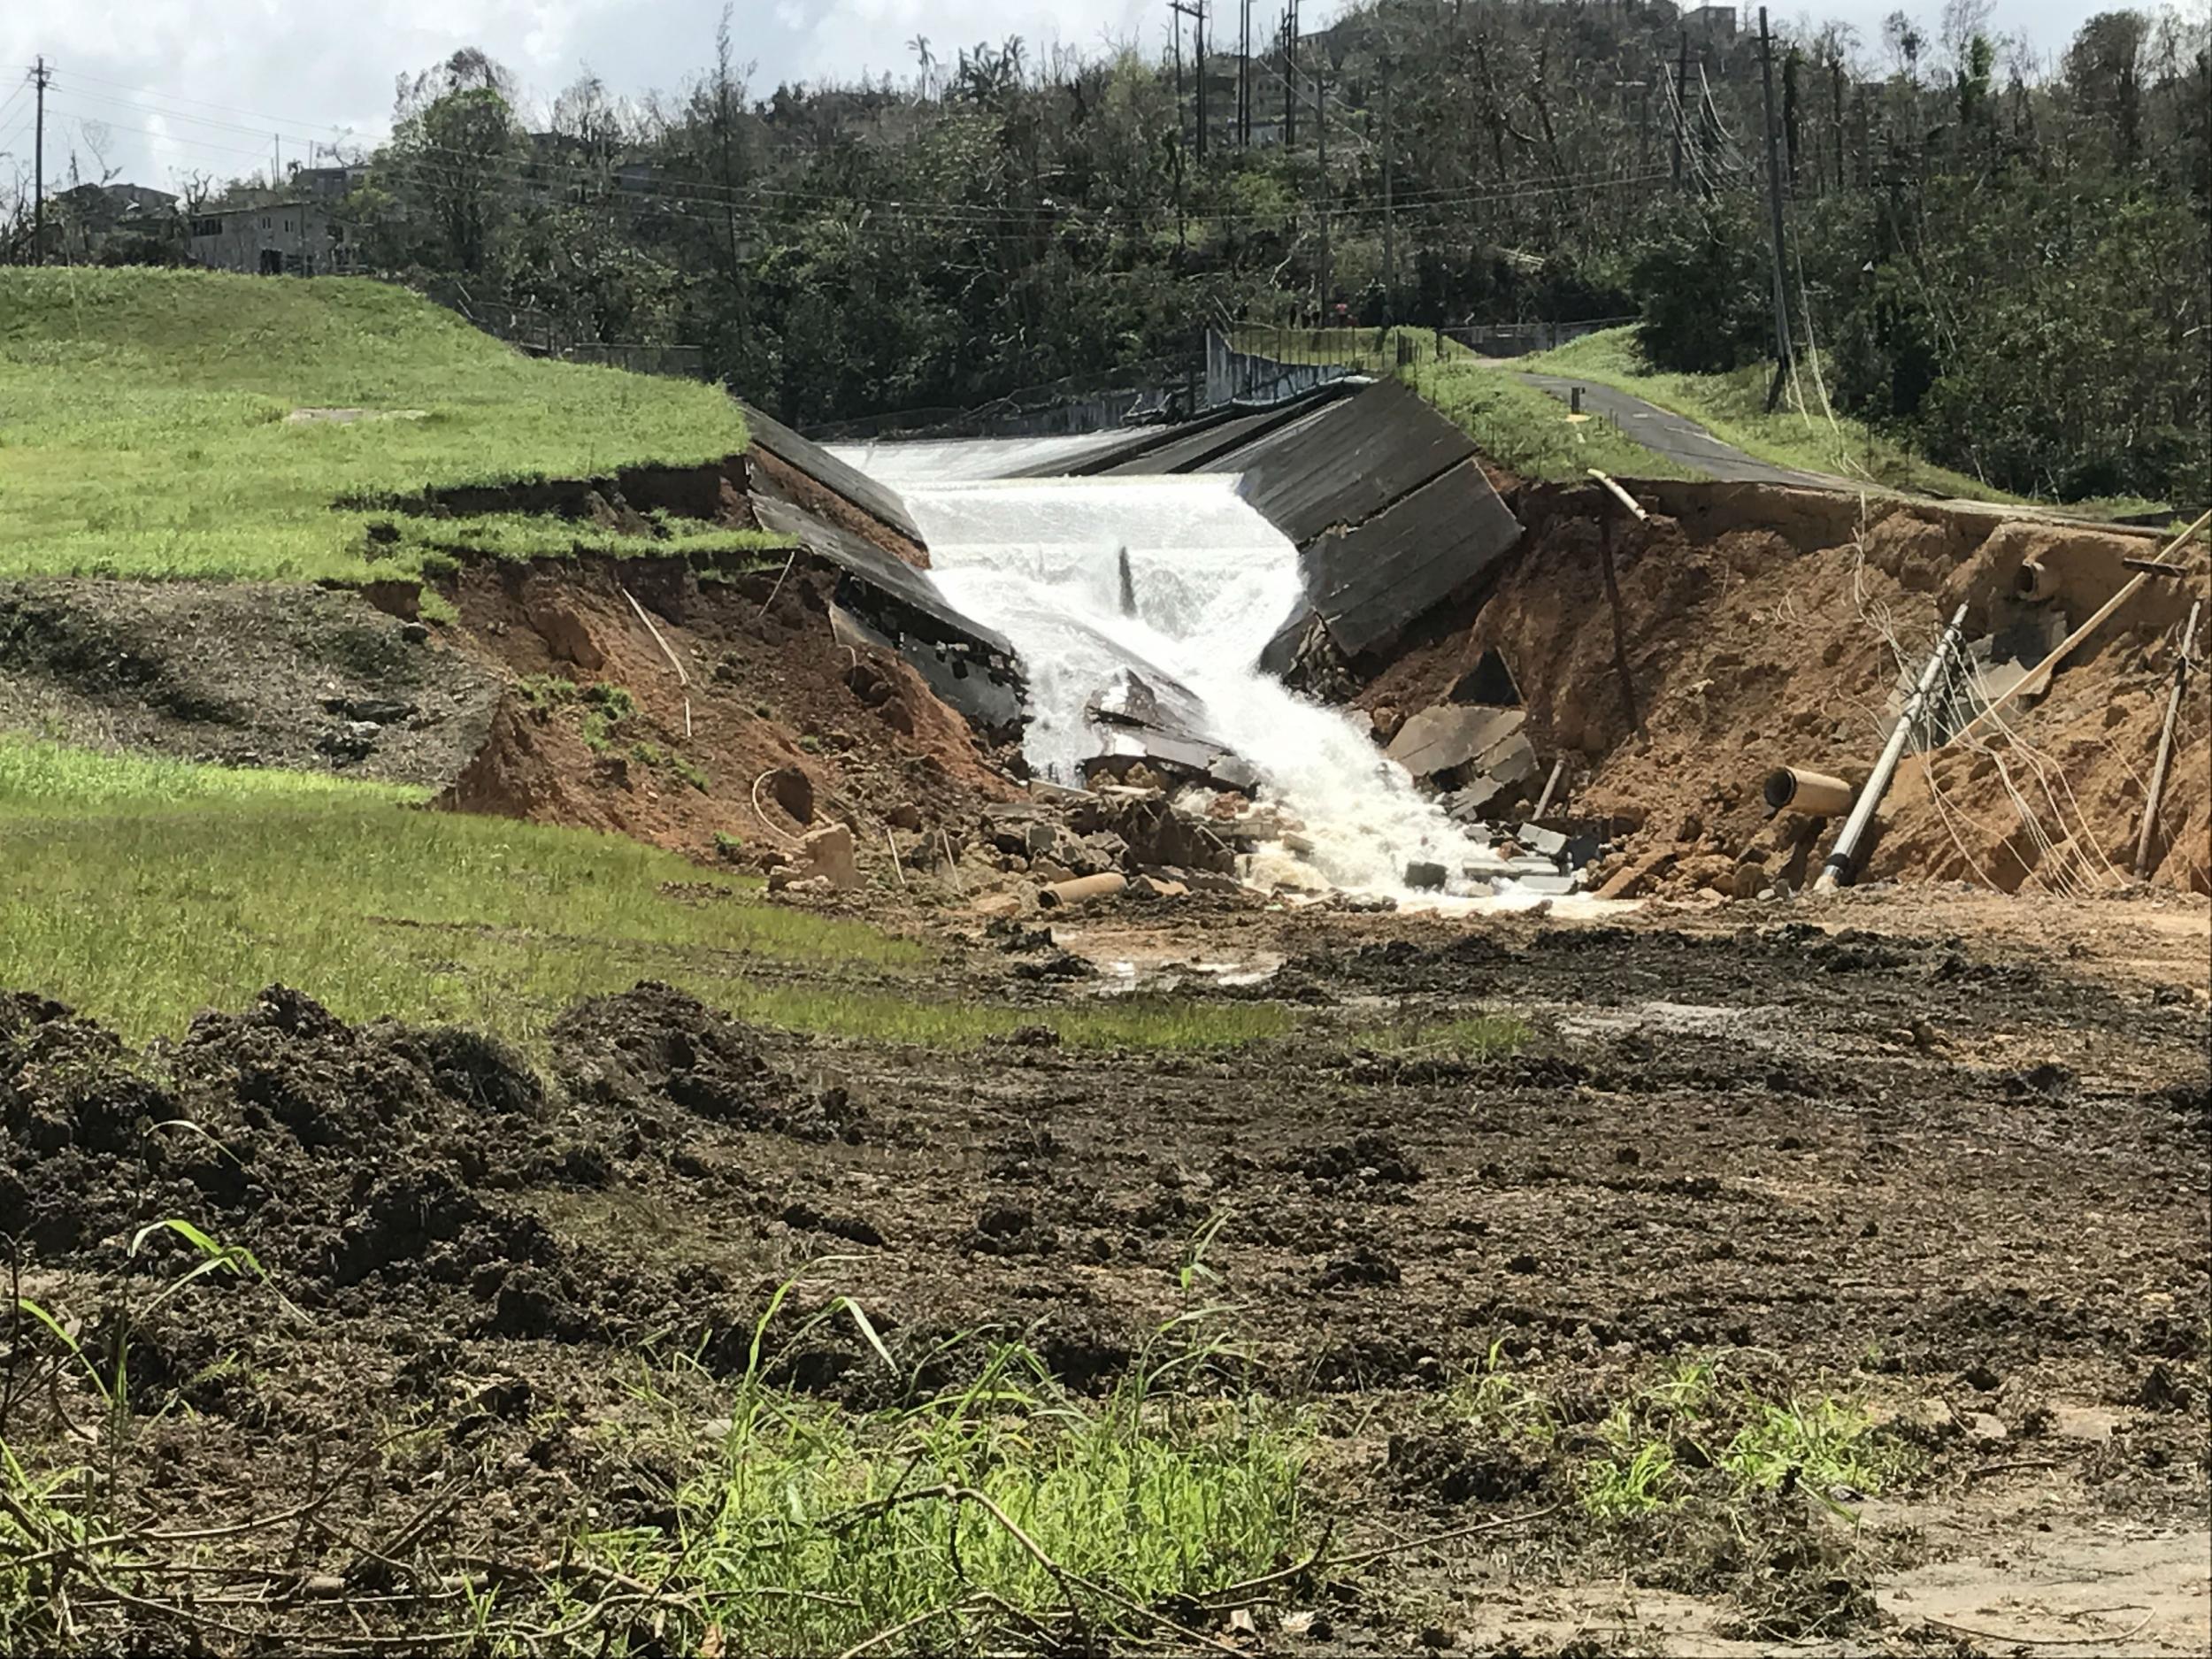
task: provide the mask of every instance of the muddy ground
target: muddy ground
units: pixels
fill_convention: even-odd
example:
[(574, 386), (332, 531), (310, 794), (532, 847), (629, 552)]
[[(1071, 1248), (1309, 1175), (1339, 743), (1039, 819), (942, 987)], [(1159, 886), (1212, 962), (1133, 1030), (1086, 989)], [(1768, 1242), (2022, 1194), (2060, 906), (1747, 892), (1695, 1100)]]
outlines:
[(277, 766), (442, 787), (483, 745), (501, 683), (487, 667), (411, 617), (418, 595), (411, 582), (380, 597), (407, 615), (388, 614), (363, 593), (278, 583), (155, 583), (39, 578), (0, 583), (0, 728), (91, 748), (134, 751), (234, 766)]
[[(587, 1511), (601, 1527), (663, 1519), (677, 1467), (599, 1432), (633, 1410), (636, 1358), (671, 1343), (695, 1356), (702, 1438), (774, 1288), (821, 1256), (801, 1302), (856, 1295), (905, 1364), (979, 1328), (1022, 1335), (1073, 1390), (1102, 1392), (1180, 1310), (1195, 1239), (1245, 1385), (1306, 1407), (1320, 1427), (1310, 1478), (1339, 1543), (1409, 1545), (1382, 1568), (1286, 1579), (1249, 1640), (1280, 1652), (1511, 1647), (1528, 1652), (1922, 1651), (2202, 1652), (2207, 1641), (2208, 1159), (2212, 1149), (2201, 915), (2172, 930), (2117, 905), (2069, 915), (2076, 950), (2029, 950), (1931, 908), (1893, 913), (1864, 896), (1834, 906), (1646, 914), (1598, 926), (1237, 914), (1204, 928), (1209, 956), (1283, 964), (1270, 979), (1209, 995), (1285, 1000), (1296, 1034), (1226, 1056), (1071, 1052), (1032, 1034), (964, 1055), (832, 1042), (747, 1030), (657, 986), (578, 1006), (534, 1058), (462, 1033), (346, 1026), (283, 989), (139, 1055), (32, 995), (0, 1004), (0, 1214), (19, 1238), (21, 1288), (96, 1348), (196, 1257), (167, 1234), (129, 1254), (134, 1228), (174, 1216), (255, 1252), (270, 1278), (208, 1276), (131, 1330), (133, 1424), (119, 1435), (27, 1321), (9, 1330), (4, 1439), (33, 1467), (100, 1470), (109, 1521), (177, 1531), (309, 1509), (206, 1547), (230, 1571), (262, 1568), (257, 1605), (85, 1596), (69, 1626), (85, 1644), (344, 1645), (449, 1627), (456, 1563), (555, 1560)], [(1606, 1522), (1579, 1502), (1591, 1447), (1613, 1405), (1687, 1357), (1775, 1398), (1822, 1392), (1868, 1400), (1903, 1466), (1881, 1495), (1791, 1493)], [(900, 1387), (841, 1324), (768, 1347), (773, 1378), (856, 1407), (889, 1403)], [(951, 941), (943, 986), (960, 995), (1083, 997), (1098, 983), (1021, 978), (1037, 941), (1004, 931)], [(1525, 1017), (1534, 1035), (1520, 1052), (1478, 1061), (1378, 1039), (1377, 1028), (1483, 1006)], [(1061, 938), (1100, 964), (1161, 962), (1199, 939), (1133, 907)], [(1557, 1438), (1508, 1443), (1469, 1411), (1467, 1381), (1488, 1371), (1549, 1402)]]

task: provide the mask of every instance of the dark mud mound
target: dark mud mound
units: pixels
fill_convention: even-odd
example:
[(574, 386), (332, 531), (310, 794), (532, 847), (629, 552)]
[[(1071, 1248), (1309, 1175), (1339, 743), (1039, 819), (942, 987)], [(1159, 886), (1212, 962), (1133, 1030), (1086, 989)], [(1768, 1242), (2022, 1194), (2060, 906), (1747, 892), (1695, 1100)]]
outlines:
[(839, 1087), (813, 1092), (803, 1089), (771, 1063), (753, 1030), (662, 982), (644, 981), (625, 993), (580, 1002), (557, 1024), (552, 1033), (560, 1081), (580, 1102), (647, 1116), (659, 1108), (672, 1108), (734, 1126), (787, 1134), (806, 1141), (865, 1140), (865, 1116)]
[(288, 1288), (304, 1305), (365, 1306), (394, 1287), (457, 1289), (486, 1309), (469, 1321), (503, 1330), (574, 1331), (580, 1325), (554, 1283), (565, 1276), (556, 1243), (539, 1222), (486, 1194), (533, 1175), (547, 1161), (544, 1088), (526, 1064), (501, 1043), (472, 1033), (382, 1024), (351, 1027), (300, 992), (273, 985), (244, 1013), (202, 1015), (178, 1045), (134, 1054), (109, 1032), (49, 1000), (15, 994), (0, 1003), (0, 1214), (39, 1256), (117, 1266), (137, 1228), (180, 1217), (282, 1269)]

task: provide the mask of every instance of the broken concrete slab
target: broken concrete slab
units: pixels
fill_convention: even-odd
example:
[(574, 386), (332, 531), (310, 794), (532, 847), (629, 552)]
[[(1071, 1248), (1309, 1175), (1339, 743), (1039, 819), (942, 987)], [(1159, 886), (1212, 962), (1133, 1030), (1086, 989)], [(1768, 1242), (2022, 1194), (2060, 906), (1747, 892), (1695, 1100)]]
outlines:
[(1122, 775), (1132, 763), (1146, 763), (1171, 775), (1225, 789), (1248, 793), (1258, 787), (1259, 776), (1255, 769), (1228, 750), (1212, 743), (1156, 731), (1108, 726), (1100, 727), (1099, 752), (1084, 764), (1086, 780), (1095, 783), (1101, 776)]
[(1385, 649), (1431, 610), (1466, 593), (1520, 540), (1521, 526), (1476, 465), (1471, 462), (1454, 467), (1363, 523), (1323, 535), (1302, 549), (1302, 564), (1309, 601), (1343, 656), (1355, 659)]
[(1579, 884), (1573, 876), (1551, 871), (1532, 870), (1517, 872), (1503, 879), (1523, 892), (1548, 895), (1563, 895), (1576, 891)]
[(1668, 848), (1650, 853), (1613, 874), (1596, 890), (1595, 897), (1604, 900), (1624, 899), (1639, 895), (1672, 869), (1678, 858), (1678, 849)]
[(1417, 779), (1430, 778), (1470, 766), (1498, 749), (1524, 727), (1526, 715), (1518, 709), (1471, 706), (1436, 705), (1409, 717), (1385, 753)]
[(852, 831), (843, 823), (832, 822), (810, 832), (801, 840), (796, 866), (796, 879), (822, 879), (835, 891), (849, 891), (859, 886)]
[(1569, 837), (1563, 833), (1531, 822), (1523, 822), (1514, 833), (1514, 838), (1518, 844), (1528, 850), (1553, 859), (1560, 858), (1567, 849)]

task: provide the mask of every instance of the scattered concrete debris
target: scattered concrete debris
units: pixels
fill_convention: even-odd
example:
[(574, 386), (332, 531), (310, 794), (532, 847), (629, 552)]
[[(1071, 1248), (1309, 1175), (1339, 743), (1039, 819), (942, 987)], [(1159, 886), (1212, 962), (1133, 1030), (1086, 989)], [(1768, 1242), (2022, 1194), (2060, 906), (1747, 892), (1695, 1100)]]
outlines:
[(1098, 752), (1086, 766), (1087, 779), (1126, 778), (1133, 764), (1146, 763), (1167, 776), (1224, 789), (1250, 791), (1259, 785), (1256, 771), (1205, 731), (1203, 711), (1196, 697), (1166, 676), (1146, 677), (1124, 665), (1090, 698), (1085, 711), (1097, 733)]

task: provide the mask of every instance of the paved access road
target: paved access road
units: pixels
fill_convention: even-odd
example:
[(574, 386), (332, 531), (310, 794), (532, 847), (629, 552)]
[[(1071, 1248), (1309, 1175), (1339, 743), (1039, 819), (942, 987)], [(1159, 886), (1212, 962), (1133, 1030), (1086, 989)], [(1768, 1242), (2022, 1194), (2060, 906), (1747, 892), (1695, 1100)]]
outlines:
[(1856, 488), (1848, 480), (1776, 465), (1724, 442), (1698, 423), (1609, 386), (1567, 376), (1508, 369), (1516, 378), (1569, 403), (1572, 388), (1582, 388), (1582, 408), (1587, 414), (1612, 417), (1631, 440), (1672, 461), (1724, 482), (1756, 482), (1829, 488)]

